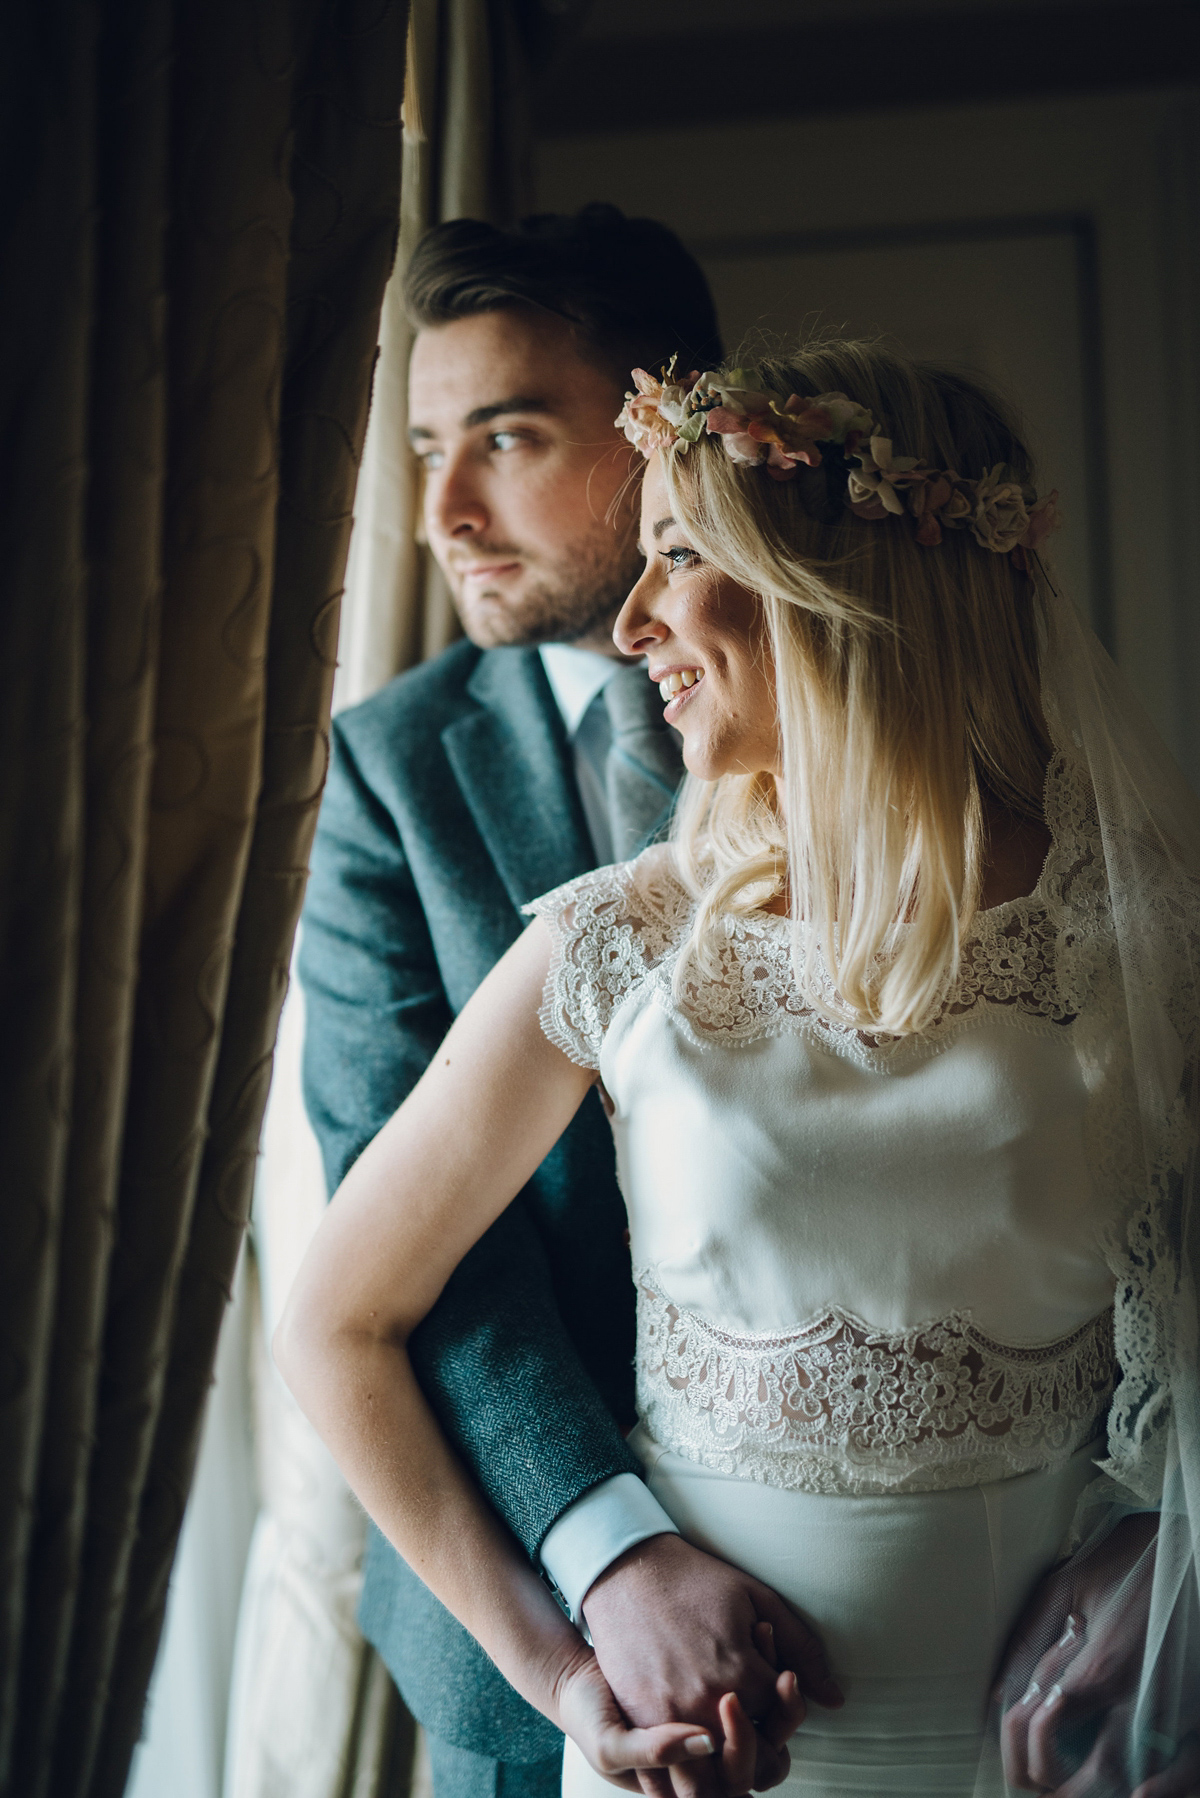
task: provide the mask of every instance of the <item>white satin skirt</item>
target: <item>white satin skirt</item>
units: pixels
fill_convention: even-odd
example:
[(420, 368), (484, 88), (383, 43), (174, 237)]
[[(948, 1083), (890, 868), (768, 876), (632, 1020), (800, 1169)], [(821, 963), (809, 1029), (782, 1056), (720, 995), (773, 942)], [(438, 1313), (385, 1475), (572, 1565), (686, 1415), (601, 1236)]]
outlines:
[[(784, 1597), (819, 1632), (847, 1703), (835, 1713), (810, 1702), (807, 1718), (789, 1744), (793, 1768), (780, 1792), (816, 1798), (984, 1798), (1005, 1791), (995, 1751), (985, 1738), (990, 1691), (1005, 1642), (1034, 1587), (1062, 1551), (1080, 1492), (1094, 1475), (1099, 1443), (1090, 1444), (1059, 1468), (983, 1485), (933, 1493), (829, 1497), (782, 1490), (705, 1468), (660, 1447), (640, 1426), (629, 1441), (646, 1466), (650, 1488), (690, 1542), (754, 1574)], [(613, 1791), (568, 1739), (564, 1759), (563, 1798), (604, 1798)]]

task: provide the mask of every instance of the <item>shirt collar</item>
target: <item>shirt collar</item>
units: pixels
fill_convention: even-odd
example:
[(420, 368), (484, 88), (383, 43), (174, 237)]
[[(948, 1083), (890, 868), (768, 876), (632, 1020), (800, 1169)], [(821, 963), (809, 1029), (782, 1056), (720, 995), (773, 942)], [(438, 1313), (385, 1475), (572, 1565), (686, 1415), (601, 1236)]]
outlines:
[(538, 649), (546, 675), (569, 737), (573, 737), (590, 703), (623, 664), (611, 656), (567, 644), (545, 644)]

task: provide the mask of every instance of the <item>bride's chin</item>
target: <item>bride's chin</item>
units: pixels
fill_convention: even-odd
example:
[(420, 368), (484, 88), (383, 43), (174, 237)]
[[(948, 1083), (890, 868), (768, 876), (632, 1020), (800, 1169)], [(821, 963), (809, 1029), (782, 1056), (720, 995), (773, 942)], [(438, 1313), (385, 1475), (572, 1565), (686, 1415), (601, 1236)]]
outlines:
[(688, 773), (699, 779), (709, 782), (717, 781), (728, 770), (728, 759), (714, 752), (713, 746), (707, 742), (689, 743), (685, 735), (682, 756), (683, 763)]

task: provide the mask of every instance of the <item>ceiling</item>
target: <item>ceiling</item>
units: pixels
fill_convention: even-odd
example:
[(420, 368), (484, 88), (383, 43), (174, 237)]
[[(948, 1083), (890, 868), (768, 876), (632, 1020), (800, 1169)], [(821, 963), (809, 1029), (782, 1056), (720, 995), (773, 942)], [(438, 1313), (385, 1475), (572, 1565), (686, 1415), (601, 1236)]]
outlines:
[[(580, 34), (584, 40), (630, 39), (663, 36), (689, 37), (733, 29), (751, 32), (817, 24), (853, 25), (883, 18), (927, 17), (936, 14), (991, 14), (1024, 10), (1016, 0), (900, 0), (593, 0)], [(1123, 0), (1044, 0), (1042, 11), (1096, 11), (1097, 4), (1119, 7)]]
[(594, 0), (580, 29), (572, 33), (540, 81), (535, 110), (541, 139), (671, 126), (1020, 98), (1180, 85), (1200, 81), (1200, 4), (1195, 0)]

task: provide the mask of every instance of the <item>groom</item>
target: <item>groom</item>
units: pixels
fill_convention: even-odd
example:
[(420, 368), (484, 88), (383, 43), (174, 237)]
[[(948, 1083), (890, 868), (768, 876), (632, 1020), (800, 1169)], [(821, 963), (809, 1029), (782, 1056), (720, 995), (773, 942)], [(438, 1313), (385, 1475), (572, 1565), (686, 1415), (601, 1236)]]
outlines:
[[(632, 856), (667, 820), (682, 766), (644, 668), (623, 663), (611, 645), (611, 622), (640, 569), (629, 449), (613, 426), (632, 365), (656, 367), (677, 351), (685, 368), (715, 366), (722, 350), (703, 273), (666, 228), (594, 205), (573, 218), (535, 217), (511, 233), (463, 219), (433, 229), (412, 258), (405, 292), (416, 335), (410, 382), (411, 438), (424, 468), (425, 532), (455, 596), (467, 638), (335, 721), (332, 765), (315, 845), (299, 968), (307, 999), (306, 1098), (332, 1190), (421, 1074), (456, 1013), (522, 929), (524, 902), (591, 867)], [(747, 1645), (755, 1618), (772, 1623), (780, 1664), (802, 1671), (813, 1640), (766, 1587), (685, 1543), (646, 1488), (622, 1434), (633, 1421), (634, 1296), (610, 1133), (595, 1091), (527, 1187), (461, 1265), (409, 1347), (427, 1397), (485, 1494), (582, 1623), (632, 1722), (717, 1721), (716, 1700), (734, 1687), (751, 1715), (782, 1733), (769, 1665)], [(360, 1621), (428, 1735), (437, 1798), (558, 1798), (562, 1736), (526, 1704), (375, 1530), (371, 1530)], [(720, 1790), (715, 1765), (701, 1761), (675, 1787), (703, 1798)], [(779, 1755), (760, 1733), (759, 1776), (778, 1775)]]

